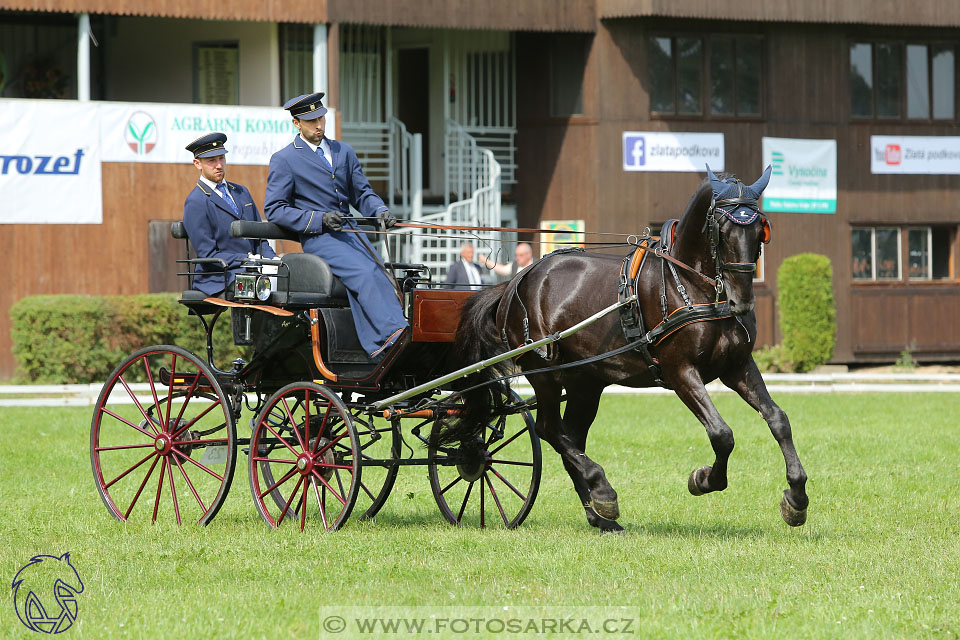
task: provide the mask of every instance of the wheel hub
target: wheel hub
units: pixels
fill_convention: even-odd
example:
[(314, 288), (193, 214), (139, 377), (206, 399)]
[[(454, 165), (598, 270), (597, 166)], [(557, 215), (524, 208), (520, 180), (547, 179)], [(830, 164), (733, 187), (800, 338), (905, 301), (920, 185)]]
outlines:
[(457, 469), (461, 478), (471, 483), (479, 479), (489, 466), (489, 456), (484, 443), (481, 438), (476, 438), (474, 441), (462, 444), (459, 450), (459, 461), (457, 465)]
[(164, 456), (169, 455), (172, 449), (172, 440), (169, 433), (161, 433), (156, 438), (154, 446), (159, 453)]
[(303, 475), (309, 475), (314, 467), (314, 463), (313, 456), (308, 453), (303, 453), (298, 456), (296, 465), (299, 472)]

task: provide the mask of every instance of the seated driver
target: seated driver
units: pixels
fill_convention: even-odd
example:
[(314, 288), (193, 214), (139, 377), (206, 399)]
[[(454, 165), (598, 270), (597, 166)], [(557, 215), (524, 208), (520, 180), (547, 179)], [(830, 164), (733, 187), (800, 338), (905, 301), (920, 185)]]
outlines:
[[(277, 255), (267, 241), (232, 237), (230, 229), (233, 220), (261, 221), (260, 215), (247, 187), (225, 181), (226, 157), (226, 135), (222, 133), (211, 133), (196, 139), (185, 147), (194, 155), (193, 163), (200, 173), (197, 183), (185, 200), (183, 219), (190, 241), (199, 258), (218, 258), (227, 262), (226, 292), (232, 294), (235, 275), (244, 260), (251, 256), (276, 259)], [(217, 264), (198, 264), (194, 270), (193, 287), (211, 296), (223, 295), (225, 282), (221, 266)]]

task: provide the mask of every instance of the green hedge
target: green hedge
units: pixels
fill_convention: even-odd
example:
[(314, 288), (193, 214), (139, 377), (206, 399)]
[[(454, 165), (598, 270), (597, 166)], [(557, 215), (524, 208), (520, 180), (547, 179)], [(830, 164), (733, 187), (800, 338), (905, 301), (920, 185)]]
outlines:
[(806, 372), (830, 360), (833, 354), (836, 332), (835, 309), (832, 285), (832, 268), (829, 260), (826, 256), (810, 253), (794, 255), (785, 260), (778, 269), (778, 306), (783, 343), (783, 356), (797, 372)]
[[(177, 344), (206, 359), (205, 336), (199, 320), (178, 303), (176, 294), (163, 293), (122, 296), (47, 295), (24, 298), (11, 307), (13, 354), (17, 360), (20, 380), (41, 383), (82, 383), (102, 381), (128, 355), (139, 348), (154, 344)], [(217, 322), (214, 334), (214, 347), (217, 364), (222, 367), (245, 354), (233, 344), (229, 313), (225, 313)]]

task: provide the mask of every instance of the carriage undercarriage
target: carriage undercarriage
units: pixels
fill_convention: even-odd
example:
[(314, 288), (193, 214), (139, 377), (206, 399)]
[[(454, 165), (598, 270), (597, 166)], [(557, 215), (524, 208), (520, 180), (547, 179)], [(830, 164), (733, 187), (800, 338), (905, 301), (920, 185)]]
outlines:
[[(186, 290), (180, 301), (203, 323), (207, 338), (206, 359), (173, 344), (147, 347), (130, 355), (111, 373), (96, 403), (91, 429), (91, 463), (97, 488), (109, 512), (120, 521), (142, 518), (209, 524), (223, 506), (233, 481), (239, 451), (245, 453), (251, 493), (258, 514), (271, 527), (339, 529), (353, 516), (372, 519), (386, 503), (402, 466), (425, 467), (433, 496), (444, 519), (456, 525), (517, 527), (527, 517), (537, 497), (541, 468), (540, 444), (528, 403), (503, 383), (495, 389), (501, 397), (498, 411), (483, 427), (481, 437), (451, 447), (433, 445), (429, 436), (440, 423), (458, 417), (459, 403), (442, 375), (457, 323), (459, 307), (471, 292), (445, 290), (430, 284), (416, 265), (397, 265), (411, 326), (406, 336), (377, 363), (359, 354), (345, 296), (314, 256), (295, 258), (279, 268), (280, 293), (265, 300), (217, 299)], [(229, 370), (214, 366), (213, 337), (215, 323), (226, 310), (231, 310), (235, 343), (254, 345), (249, 363), (237, 359)], [(254, 230), (266, 237), (283, 233), (265, 222)], [(249, 412), (249, 433), (243, 425), (244, 408)], [(321, 271), (309, 277), (303, 271), (311, 267)], [(300, 288), (316, 294), (296, 297)], [(262, 265), (250, 265), (250, 273), (258, 273)]]

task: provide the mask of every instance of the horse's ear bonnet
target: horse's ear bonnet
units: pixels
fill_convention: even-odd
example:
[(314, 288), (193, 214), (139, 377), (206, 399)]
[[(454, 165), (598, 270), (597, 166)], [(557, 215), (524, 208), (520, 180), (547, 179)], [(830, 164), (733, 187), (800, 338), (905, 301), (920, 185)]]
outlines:
[(772, 168), (768, 165), (762, 175), (753, 185), (747, 186), (734, 177), (727, 178), (722, 180), (716, 177), (708, 165), (706, 168), (718, 210), (735, 223), (743, 225), (752, 224), (760, 214), (758, 203), (760, 196), (770, 180)]

